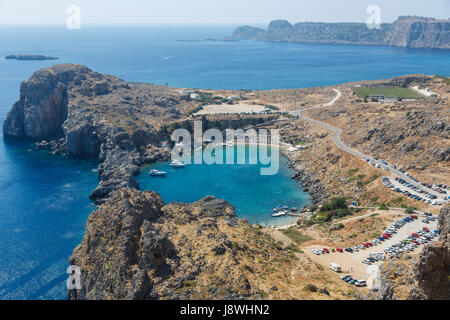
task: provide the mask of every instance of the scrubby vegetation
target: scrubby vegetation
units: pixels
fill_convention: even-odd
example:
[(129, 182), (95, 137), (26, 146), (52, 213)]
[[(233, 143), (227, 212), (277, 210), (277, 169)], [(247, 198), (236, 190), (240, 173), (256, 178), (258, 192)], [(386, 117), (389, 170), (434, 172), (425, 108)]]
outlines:
[(292, 227), (287, 229), (281, 230), (282, 233), (288, 237), (297, 244), (300, 244), (307, 241), (311, 240), (313, 239), (309, 236), (302, 233), (295, 228)]
[(319, 223), (324, 222), (328, 222), (332, 220), (347, 216), (352, 214), (352, 211), (348, 207), (346, 198), (341, 197), (337, 197), (330, 200), (330, 201), (322, 205), (318, 212), (313, 216), (314, 221)]

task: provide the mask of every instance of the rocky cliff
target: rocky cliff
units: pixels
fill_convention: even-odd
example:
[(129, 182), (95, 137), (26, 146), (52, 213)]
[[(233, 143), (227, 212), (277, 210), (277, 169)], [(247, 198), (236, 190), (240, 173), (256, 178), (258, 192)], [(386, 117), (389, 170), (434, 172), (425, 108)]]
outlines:
[(439, 215), (438, 219), (439, 241), (429, 245), (423, 249), (417, 262), (414, 267), (415, 279), (414, 285), (407, 298), (417, 300), (429, 299), (434, 300), (450, 300), (450, 207), (447, 206), (442, 209)]
[[(292, 258), (291, 252), (274, 248), (272, 240), (255, 231), (250, 225), (237, 219), (233, 207), (225, 201), (207, 197), (191, 204), (175, 203), (165, 205), (157, 193), (148, 191), (143, 192), (132, 189), (122, 189), (113, 194), (110, 200), (89, 216), (83, 242), (75, 249), (69, 264), (80, 266), (82, 290), (77, 292), (77, 299), (251, 299), (264, 297), (258, 283), (262, 274), (258, 270), (263, 264), (278, 264), (282, 269)], [(69, 298), (75, 298), (75, 292), (69, 292)], [(261, 260), (258, 256), (262, 253), (266, 258)]]
[(450, 49), (450, 20), (438, 20), (430, 18), (404, 16), (397, 19), (386, 33), (384, 43), (388, 45), (412, 48), (437, 48)]
[(4, 137), (17, 137), (35, 140), (45, 140), (36, 144), (40, 147), (48, 147), (57, 152), (64, 152), (77, 157), (98, 157), (102, 163), (99, 168), (100, 184), (90, 196), (99, 204), (113, 191), (123, 187), (139, 188), (135, 178), (139, 171), (138, 166), (146, 162), (167, 159), (169, 154), (167, 150), (156, 147), (163, 138), (161, 127), (163, 123), (180, 117), (180, 107), (184, 101), (182, 96), (163, 87), (143, 84), (130, 84), (116, 77), (95, 72), (85, 66), (69, 64), (63, 64), (39, 70), (32, 75), (29, 80), (22, 83), (20, 90), (20, 99), (14, 104), (3, 125)]
[(238, 27), (228, 39), (238, 40), (242, 39), (307, 43), (324, 43), (347, 44), (378, 45), (385, 45), (418, 48), (441, 48), (446, 49), (450, 48), (450, 20), (436, 20), (431, 18), (415, 17), (400, 17), (392, 24), (382, 24), (380, 29), (369, 29), (365, 23), (327, 23), (305, 22), (297, 23), (293, 25), (287, 21), (283, 20), (276, 20), (271, 22), (266, 30), (249, 26)]

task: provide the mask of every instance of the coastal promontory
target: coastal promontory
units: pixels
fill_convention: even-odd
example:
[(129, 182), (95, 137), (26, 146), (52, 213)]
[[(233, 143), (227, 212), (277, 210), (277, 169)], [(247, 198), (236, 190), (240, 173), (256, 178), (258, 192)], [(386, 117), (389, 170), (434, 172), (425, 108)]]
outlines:
[(431, 48), (450, 49), (450, 20), (441, 20), (430, 18), (411, 16), (400, 16), (393, 24), (385, 23), (381, 24), (379, 28), (369, 29), (367, 25), (363, 23), (335, 23), (303, 22), (292, 24), (285, 20), (276, 20), (271, 22), (266, 30), (249, 26), (244, 26), (238, 27), (228, 39), (238, 40), (241, 39), (281, 42), (346, 44), (369, 45), (383, 45), (413, 48)]

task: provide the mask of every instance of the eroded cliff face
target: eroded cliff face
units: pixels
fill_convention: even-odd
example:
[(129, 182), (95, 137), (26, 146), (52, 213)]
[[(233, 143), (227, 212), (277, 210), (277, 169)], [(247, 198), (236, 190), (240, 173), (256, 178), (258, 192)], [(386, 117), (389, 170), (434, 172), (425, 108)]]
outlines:
[(412, 299), (450, 300), (450, 207), (447, 206), (442, 209), (439, 215), (438, 220), (439, 239), (437, 243), (430, 244), (423, 249), (417, 262), (414, 269), (415, 277), (415, 281), (414, 286), (407, 298)]
[[(113, 194), (110, 200), (89, 216), (83, 242), (75, 249), (69, 263), (81, 268), (82, 290), (78, 292), (77, 299), (242, 299), (263, 298), (253, 274), (263, 262), (254, 256), (260, 251), (267, 257), (263, 263), (285, 265), (293, 257), (289, 252), (276, 250), (267, 238), (258, 236), (247, 223), (237, 219), (233, 207), (224, 200), (207, 197), (191, 204), (175, 203), (165, 205), (157, 193), (149, 191), (142, 192), (134, 189), (122, 189)], [(74, 298), (74, 292), (69, 292), (70, 298)]]
[(441, 48), (446, 49), (450, 48), (450, 20), (438, 20), (430, 18), (404, 16), (406, 17), (399, 17), (392, 25), (385, 38), (384, 43), (388, 45), (395, 46), (413, 48)]
[(27, 81), (23, 82), (20, 89), (20, 99), (13, 105), (12, 109), (8, 114), (6, 120), (3, 125), (3, 136), (22, 137), (30, 138), (34, 140), (45, 139), (63, 136), (62, 125), (68, 116), (67, 81), (60, 74), (47, 69), (43, 71), (37, 72)]

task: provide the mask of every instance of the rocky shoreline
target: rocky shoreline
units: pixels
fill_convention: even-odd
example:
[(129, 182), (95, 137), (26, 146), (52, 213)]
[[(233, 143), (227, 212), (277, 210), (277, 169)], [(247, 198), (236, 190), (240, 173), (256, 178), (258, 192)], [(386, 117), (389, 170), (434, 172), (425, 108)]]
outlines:
[(289, 165), (295, 172), (292, 178), (300, 181), (302, 186), (302, 190), (309, 193), (312, 199), (312, 204), (319, 204), (324, 202), (328, 200), (328, 195), (326, 189), (321, 181), (315, 175), (315, 174), (308, 170), (306, 165), (300, 161), (294, 158), (292, 153), (286, 152), (284, 154), (289, 161)]

